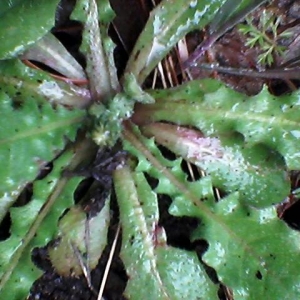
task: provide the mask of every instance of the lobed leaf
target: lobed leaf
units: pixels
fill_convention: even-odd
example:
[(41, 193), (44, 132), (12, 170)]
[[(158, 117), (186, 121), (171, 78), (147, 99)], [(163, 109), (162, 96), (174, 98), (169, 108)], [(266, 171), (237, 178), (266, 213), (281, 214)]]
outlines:
[(198, 131), (174, 125), (162, 123), (153, 123), (142, 128), (142, 132), (149, 137), (154, 137), (156, 142), (168, 148), (176, 154), (199, 167), (211, 176), (214, 186), (228, 193), (238, 191), (243, 195), (243, 199), (247, 200), (247, 204), (257, 207), (264, 207), (281, 202), (285, 199), (290, 190), (290, 184), (283, 160), (260, 145), (250, 147), (244, 146), (243, 141), (238, 135), (226, 136), (226, 139), (213, 137), (204, 137), (202, 133)]
[[(134, 171), (146, 173), (158, 181), (157, 185), (154, 192), (168, 195), (172, 198), (183, 194), (187, 201), (191, 201), (195, 205), (200, 207), (209, 214), (210, 212), (206, 207), (213, 205), (215, 201), (213, 193), (211, 177), (206, 175), (201, 181), (189, 181), (185, 172), (183, 172), (182, 163), (182, 158), (177, 158), (174, 160), (170, 160), (164, 157), (158, 147), (153, 138), (147, 138), (141, 134), (138, 128), (134, 126), (133, 128), (127, 129), (124, 133), (124, 149), (137, 158), (137, 163)], [(201, 202), (204, 201), (205, 205)]]
[[(215, 203), (213, 193), (212, 184), (209, 175), (195, 182), (187, 182), (181, 187), (179, 183), (185, 181), (178, 165), (178, 159), (174, 161), (169, 161), (168, 166), (161, 164), (167, 158), (162, 158), (157, 154), (159, 150), (152, 139), (141, 138), (141, 143), (137, 143), (127, 132), (125, 148), (139, 159), (135, 171), (138, 177), (141, 172), (145, 172), (158, 179), (159, 183), (154, 192), (169, 195), (173, 201), (169, 209), (170, 213), (176, 216), (187, 216), (199, 218), (199, 225), (193, 234), (193, 240), (199, 239), (208, 241), (209, 246), (202, 258), (205, 263), (215, 269), (218, 279), (233, 292), (233, 299), (242, 300), (262, 299), (296, 299), (299, 294), (300, 279), (298, 275), (299, 263), (299, 233), (291, 229), (282, 221), (277, 218), (276, 208), (254, 209), (246, 206), (247, 199), (243, 199), (237, 191)], [(141, 218), (148, 214), (140, 213)], [(138, 136), (137, 129), (133, 133)], [(129, 183), (125, 186), (129, 189)]]
[(129, 276), (129, 280), (124, 294), (131, 299), (173, 299), (218, 299), (217, 294), (217, 288), (210, 280), (206, 273), (204, 268), (199, 262), (195, 253), (173, 248), (166, 245), (166, 237), (163, 228), (159, 227), (158, 222), (158, 207), (156, 195), (152, 191), (143, 174), (138, 172), (132, 174), (127, 166), (114, 172), (114, 179), (117, 197), (120, 209), (120, 216), (122, 224), (123, 240), (121, 252), (121, 256)]
[(212, 215), (206, 215), (200, 208), (193, 206), (181, 197), (176, 198), (170, 208), (170, 212), (178, 216), (186, 215), (201, 218), (202, 223), (193, 234), (193, 239), (204, 239), (208, 241), (209, 247), (203, 258), (205, 262), (216, 270), (219, 280), (225, 285), (231, 289), (235, 300), (266, 299), (280, 300), (285, 299), (297, 299), (300, 293), (299, 258), (300, 253), (299, 240), (300, 236), (298, 232), (290, 228), (282, 221), (278, 219), (275, 207), (258, 210), (246, 207), (241, 204), (244, 200), (240, 198), (239, 193), (234, 193), (214, 205), (212, 209)]
[(134, 119), (137, 123), (142, 124), (157, 121), (167, 121), (182, 125), (193, 126), (197, 128), (207, 136), (218, 136), (223, 135), (224, 141), (226, 138), (226, 134), (234, 132), (243, 134), (245, 147), (262, 144), (267, 147), (280, 153), (284, 157), (288, 170), (300, 169), (300, 161), (299, 140), (300, 136), (299, 125), (300, 125), (299, 110), (300, 103), (298, 90), (289, 95), (285, 95), (278, 97), (270, 94), (265, 87), (258, 95), (250, 97), (231, 90), (218, 81), (208, 80), (193, 81), (168, 91), (157, 91), (151, 94), (157, 100), (155, 104), (146, 104), (140, 105), (138, 110)]
[[(40, 168), (47, 162), (52, 160), (59, 150), (63, 149), (68, 139), (73, 140), (85, 114), (84, 110), (69, 110), (61, 106), (53, 107), (44, 99), (44, 93), (47, 93), (47, 83), (51, 86), (51, 82), (47, 82), (37, 83), (41, 90), (41, 94), (32, 90), (32, 83), (35, 79), (33, 78), (27, 81), (8, 76), (0, 78), (5, 84), (1, 84), (0, 99), (0, 157), (2, 164), (0, 172), (0, 178), (2, 183), (0, 189), (0, 197), (7, 203), (11, 204), (22, 188), (36, 177)], [(62, 93), (61, 97), (63, 97), (63, 91), (57, 87), (57, 90), (49, 88), (49, 93)], [(12, 63), (8, 62), (5, 65), (9, 71)], [(2, 216), (6, 213), (2, 211)], [(40, 86), (44, 85), (44, 89)]]
[(0, 242), (0, 298), (14, 300), (25, 299), (34, 281), (40, 276), (42, 272), (38, 270), (31, 260), (31, 252), (33, 248), (44, 246), (52, 239), (57, 230), (57, 223), (60, 216), (66, 208), (73, 204), (73, 193), (82, 178), (74, 178), (70, 179), (65, 178), (61, 178), (61, 171), (68, 166), (73, 155), (72, 151), (69, 151), (56, 160), (52, 171), (44, 179), (37, 181), (33, 184), (33, 194), (30, 202), (23, 206), (11, 208), (10, 213), (11, 220), (10, 237), (5, 240)]

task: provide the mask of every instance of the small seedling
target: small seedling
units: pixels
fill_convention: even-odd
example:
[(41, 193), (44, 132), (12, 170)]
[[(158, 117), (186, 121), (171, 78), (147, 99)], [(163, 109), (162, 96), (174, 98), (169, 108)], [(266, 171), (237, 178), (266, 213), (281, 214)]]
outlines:
[(285, 31), (278, 33), (278, 28), (282, 21), (282, 19), (280, 16), (276, 16), (271, 12), (265, 9), (264, 9), (257, 25), (255, 25), (253, 17), (246, 17), (246, 24), (242, 24), (238, 26), (240, 32), (247, 36), (246, 46), (249, 46), (250, 48), (259, 47), (262, 53), (258, 56), (258, 60), (257, 62), (263, 66), (269, 66), (273, 65), (276, 57), (282, 57), (287, 49), (287, 47), (280, 45), (279, 41), (283, 39), (291, 36), (291, 32)]

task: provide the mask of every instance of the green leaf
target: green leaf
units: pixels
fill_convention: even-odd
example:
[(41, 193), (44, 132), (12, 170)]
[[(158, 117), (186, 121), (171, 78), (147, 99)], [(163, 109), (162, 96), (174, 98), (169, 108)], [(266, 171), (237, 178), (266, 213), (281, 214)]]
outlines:
[(73, 85), (62, 82), (56, 81), (45, 72), (35, 70), (26, 66), (17, 59), (15, 60), (0, 61), (0, 91), (4, 92), (17, 103), (21, 103), (25, 102), (27, 98), (33, 99), (40, 104), (44, 104), (46, 100), (54, 105), (58, 104), (68, 106), (68, 107), (83, 108), (87, 106), (91, 101), (91, 97), (89, 91), (83, 88), (79, 88)]
[(151, 12), (147, 23), (134, 48), (129, 59), (125, 72), (131, 73), (136, 77), (138, 82), (142, 83), (149, 74), (155, 67), (167, 54), (181, 38), (182, 38), (189, 32), (196, 29), (201, 29), (211, 21), (225, 0), (216, 0), (212, 1), (208, 0), (164, 0)]
[(86, 76), (84, 71), (82, 67), (71, 54), (67, 50), (63, 45), (53, 34), (49, 32), (43, 38), (38, 41), (31, 47), (22, 55), (22, 59), (32, 60), (36, 61), (41, 62), (55, 70), (63, 75), (72, 79), (81, 80), (86, 80)]
[(129, 280), (125, 291), (125, 295), (132, 300), (137, 299), (168, 299), (172, 300), (181, 299), (218, 299), (217, 294), (217, 286), (212, 283), (206, 273), (204, 268), (200, 263), (195, 253), (173, 248), (166, 245), (166, 237), (163, 229), (158, 224), (159, 219), (157, 199), (142, 173), (137, 172), (131, 173), (128, 167), (124, 167), (115, 171), (114, 175), (114, 179), (117, 197), (120, 209), (120, 217), (122, 224), (123, 242), (121, 252), (121, 257), (124, 263), (129, 276)]
[[(159, 174), (159, 184), (155, 191), (160, 193), (169, 195), (173, 202), (169, 210), (174, 216), (189, 216), (199, 218), (199, 226), (193, 234), (193, 239), (207, 240), (209, 247), (202, 259), (210, 266), (215, 269), (219, 280), (233, 292), (233, 299), (259, 299), (263, 297), (267, 299), (296, 299), (299, 291), (298, 263), (293, 264), (295, 258), (299, 257), (300, 248), (298, 247), (299, 233), (290, 229), (278, 218), (274, 207), (262, 209), (255, 209), (244, 206), (247, 200), (240, 197), (238, 193), (234, 193), (216, 203), (213, 199), (212, 183), (208, 175), (195, 182), (187, 182), (182, 187), (178, 182), (183, 182), (182, 173), (176, 166), (178, 160), (168, 162), (168, 166), (174, 165), (172, 168), (164, 166), (159, 170), (157, 161), (162, 162), (166, 158), (161, 159), (157, 154), (158, 150), (152, 139), (142, 139), (140, 144), (126, 133), (126, 139), (131, 145), (125, 144), (126, 149), (138, 157), (138, 163), (136, 167), (136, 172), (141, 171), (146, 172), (156, 178), (155, 174)], [(129, 184), (124, 184), (129, 190)], [(202, 199), (198, 203), (195, 199)], [(146, 152), (146, 147), (151, 154)], [(144, 200), (147, 197), (139, 197)], [(151, 156), (155, 156), (155, 161)]]
[(59, 0), (24, 0), (22, 1), (13, 1), (13, 3), (8, 3), (11, 1), (5, 1), (4, 8), (1, 8), (0, 12), (1, 16), (0, 37), (0, 59), (6, 59), (15, 57), (23, 52), (31, 45), (44, 36), (48, 32), (49, 32), (54, 25), (55, 19), (55, 13)]
[(24, 0), (11, 0), (9, 1), (2, 1), (0, 8), (0, 16), (6, 12), (8, 10), (17, 5)]
[(278, 97), (271, 95), (265, 87), (258, 95), (251, 97), (236, 92), (226, 87), (221, 83), (216, 80), (207, 80), (193, 81), (176, 88), (164, 91), (157, 91), (150, 94), (157, 100), (155, 104), (144, 104), (140, 105), (133, 119), (137, 124), (144, 124), (155, 121), (168, 121), (180, 125), (195, 126), (207, 136), (218, 136), (223, 135), (225, 142), (226, 134), (234, 132), (241, 133), (244, 137), (246, 147), (261, 144), (280, 153), (284, 158), (287, 166), (289, 170), (293, 170), (300, 169), (300, 159), (299, 144), (300, 132), (299, 128), (300, 124), (299, 111), (300, 102), (299, 100), (300, 92), (296, 91), (289, 95), (285, 95)]
[(114, 12), (111, 8), (108, 0), (101, 1), (91, 0), (78, 0), (72, 14), (71, 18), (81, 21), (84, 25), (83, 37), (82, 44), (80, 49), (85, 56), (87, 62), (86, 71), (92, 96), (92, 98), (96, 101), (108, 102), (119, 88), (116, 69), (114, 63), (113, 53), (114, 49), (114, 45), (108, 35), (108, 27), (114, 16)]
[(168, 148), (175, 153), (199, 167), (212, 177), (213, 185), (218, 188), (228, 193), (239, 190), (247, 204), (257, 207), (265, 207), (283, 201), (290, 191), (290, 184), (284, 164), (282, 160), (260, 145), (249, 147), (243, 145), (243, 142), (238, 135), (226, 136), (225, 140), (212, 137), (204, 137), (202, 133), (198, 131), (174, 125), (162, 123), (156, 123), (142, 127), (142, 132), (150, 137), (154, 137), (156, 142)]
[(152, 97), (141, 88), (133, 74), (128, 74), (128, 73), (124, 75), (123, 86), (124, 91), (128, 97), (133, 99), (135, 101), (133, 102), (148, 103), (154, 103), (155, 99)]
[(50, 260), (57, 273), (64, 276), (78, 276), (82, 274), (82, 267), (79, 260), (81, 259), (84, 265), (90, 270), (95, 268), (107, 242), (107, 235), (110, 216), (109, 199), (110, 195), (109, 195), (102, 210), (95, 216), (90, 218), (86, 216), (86, 213), (79, 207), (74, 207), (60, 220), (59, 227), (59, 231), (57, 237), (60, 242), (48, 250)]
[(275, 207), (258, 210), (244, 207), (238, 193), (234, 193), (214, 205), (211, 215), (204, 214), (201, 209), (192, 205), (184, 199), (179, 197), (173, 203), (170, 208), (171, 213), (178, 216), (186, 215), (201, 218), (201, 224), (194, 233), (194, 239), (204, 239), (208, 241), (209, 247), (203, 258), (205, 262), (216, 270), (219, 280), (233, 291), (233, 299), (240, 300), (273, 299), (271, 300), (298, 299), (300, 291), (300, 278), (299, 273), (300, 263), (299, 232), (292, 230), (282, 221), (278, 219)]
[(0, 220), (3, 220), (7, 212), (10, 207), (15, 201), (23, 189), (24, 187), (23, 185), (19, 185), (18, 187), (12, 190), (1, 194), (0, 199)]
[[(18, 191), (25, 185), (36, 177), (40, 168), (47, 162), (52, 160), (58, 151), (63, 149), (66, 143), (67, 139), (73, 140), (85, 114), (84, 110), (69, 110), (61, 106), (53, 107), (44, 99), (48, 92), (53, 93), (57, 92), (63, 97), (65, 91), (56, 86), (56, 91), (54, 88), (47, 90), (47, 84), (54, 83), (49, 81), (35, 82), (36, 78), (33, 75), (30, 79), (22, 81), (22, 77), (27, 73), (19, 74), (12, 66), (12, 62), (3, 63), (1, 72), (7, 70), (9, 74), (0, 78), (2, 81), (0, 96), (0, 125), (1, 129), (0, 136), (0, 157), (2, 164), (0, 172), (1, 185), (0, 192), (0, 197), (6, 197), (9, 195), (14, 198), (18, 195)], [(9, 76), (15, 71), (19, 78)], [(40, 91), (35, 91), (32, 85), (36, 85)], [(25, 72), (30, 72), (27, 68)]]
[(69, 164), (74, 152), (69, 151), (56, 160), (52, 171), (43, 179), (35, 182), (33, 186), (33, 194), (29, 203), (20, 207), (11, 208), (10, 215), (12, 224), (10, 230), (10, 237), (6, 240), (0, 242), (0, 298), (5, 299), (14, 300), (25, 299), (34, 281), (40, 276), (42, 272), (36, 268), (31, 259), (31, 252), (33, 248), (43, 246), (49, 242), (53, 237), (57, 230), (57, 223), (60, 216), (66, 208), (73, 204), (73, 193), (78, 184), (81, 179), (77, 177), (72, 179), (60, 178), (62, 169), (66, 168)]
[(211, 23), (210, 28), (210, 32), (220, 31), (224, 34), (224, 28), (228, 29), (232, 27), (243, 19), (245, 18), (245, 16), (254, 10), (259, 6), (267, 1), (265, 0), (227, 0), (224, 4), (220, 9)]

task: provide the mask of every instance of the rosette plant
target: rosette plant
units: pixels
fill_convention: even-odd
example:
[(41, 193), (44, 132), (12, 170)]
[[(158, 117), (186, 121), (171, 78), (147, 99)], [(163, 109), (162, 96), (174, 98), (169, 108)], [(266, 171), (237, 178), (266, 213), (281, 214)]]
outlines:
[[(291, 192), (290, 172), (300, 169), (299, 91), (279, 97), (270, 94), (266, 87), (258, 94), (251, 97), (237, 92), (215, 79), (188, 80), (185, 76), (176, 86), (155, 88), (144, 81), (151, 76), (158, 76), (155, 69), (171, 51), (175, 52), (177, 43), (191, 31), (202, 29), (233, 1), (217, 0), (163, 0), (151, 11), (148, 20), (133, 49), (123, 72), (118, 77), (113, 55), (114, 45), (107, 31), (115, 15), (108, 0), (77, 0), (68, 17), (82, 27), (79, 51), (84, 59), (77, 61), (53, 33), (55, 18), (63, 4), (56, 0), (11, 0), (1, 4), (0, 13), (0, 159), (0, 213), (3, 231), (0, 244), (0, 299), (26, 299), (33, 284), (44, 273), (32, 260), (32, 251), (48, 245), (47, 256), (54, 270), (61, 276), (78, 276), (83, 274), (89, 279), (89, 271), (95, 268), (107, 243), (107, 234), (111, 216), (110, 199), (115, 196), (118, 207), (121, 245), (120, 256), (128, 277), (124, 294), (127, 299), (220, 299), (221, 291), (227, 290), (227, 299), (298, 299), (300, 294), (300, 234), (277, 216), (276, 205), (288, 198)], [(168, 244), (168, 237), (160, 221), (159, 201), (169, 198), (168, 212), (171, 216), (192, 218), (197, 221), (189, 237), (192, 242), (203, 241), (208, 245), (202, 252), (180, 248)], [(30, 60), (39, 62), (42, 70), (27, 66)], [(246, 5), (265, 1), (241, 1), (241, 11)], [(82, 187), (85, 176), (90, 178), (89, 185)], [(101, 194), (100, 201), (95, 195)]]

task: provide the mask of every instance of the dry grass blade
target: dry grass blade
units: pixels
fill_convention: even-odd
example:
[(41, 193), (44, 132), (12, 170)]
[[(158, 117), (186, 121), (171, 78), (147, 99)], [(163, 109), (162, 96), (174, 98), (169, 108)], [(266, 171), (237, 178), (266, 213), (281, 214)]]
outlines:
[(104, 273), (101, 284), (100, 285), (98, 296), (97, 300), (101, 300), (103, 295), (104, 290), (106, 283), (108, 275), (112, 261), (115, 252), (117, 241), (119, 236), (120, 230), (120, 224), (117, 229), (113, 243), (111, 249), (109, 256)]
[(91, 281), (90, 270), (88, 264), (84, 262), (82, 255), (76, 246), (72, 243), (71, 242), (71, 246), (76, 257), (84, 275), (84, 276), (86, 279), (88, 286), (95, 295), (97, 294), (93, 286), (92, 285)]

